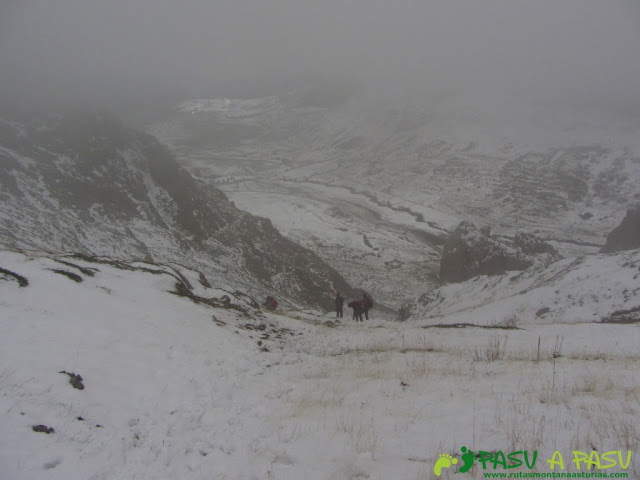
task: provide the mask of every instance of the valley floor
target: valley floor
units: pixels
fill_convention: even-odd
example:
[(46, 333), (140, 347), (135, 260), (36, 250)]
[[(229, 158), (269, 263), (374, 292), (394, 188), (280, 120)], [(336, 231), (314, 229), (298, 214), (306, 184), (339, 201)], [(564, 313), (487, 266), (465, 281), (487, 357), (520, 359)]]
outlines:
[(375, 203), (370, 198), (343, 188), (305, 182), (251, 179), (220, 186), (228, 197), (240, 208), (253, 214), (269, 218), (278, 230), (297, 243), (310, 249), (345, 277), (350, 284), (368, 291), (376, 301), (396, 310), (439, 284), (438, 274), (442, 244), (449, 229), (455, 228), (456, 222), (448, 216), (429, 209), (432, 226), (415, 220), (409, 213)]
[[(440, 478), (483, 478), (483, 473), (495, 471), (489, 462), (485, 471), (477, 460), (469, 473), (460, 473), (462, 446), (477, 452), (539, 451), (534, 471), (550, 472), (547, 461), (556, 450), (563, 454), (567, 472), (588, 471), (571, 463), (573, 451), (612, 451), (633, 452), (629, 465), (600, 471), (607, 473), (628, 472), (631, 479), (640, 474), (640, 324), (621, 325), (607, 324), (535, 325), (524, 320), (520, 329), (427, 327), (426, 322), (400, 323), (382, 317), (373, 309), (371, 321), (357, 324), (346, 318), (336, 323), (332, 313), (242, 311), (206, 306), (172, 293), (175, 277), (78, 260), (35, 257), (0, 251), (0, 266), (29, 280), (28, 286), (20, 287), (14, 276), (0, 273), (0, 471), (2, 479), (284, 479), (333, 480), (356, 479), (435, 479), (434, 465), (452, 456), (458, 463), (442, 470)], [(84, 390), (74, 389), (62, 371), (82, 375)], [(37, 424), (55, 429), (49, 434), (32, 431)], [(55, 270), (71, 271), (81, 278), (80, 283)], [(507, 472), (531, 472), (526, 465)], [(492, 324), (489, 318), (478, 318), (478, 324)]]

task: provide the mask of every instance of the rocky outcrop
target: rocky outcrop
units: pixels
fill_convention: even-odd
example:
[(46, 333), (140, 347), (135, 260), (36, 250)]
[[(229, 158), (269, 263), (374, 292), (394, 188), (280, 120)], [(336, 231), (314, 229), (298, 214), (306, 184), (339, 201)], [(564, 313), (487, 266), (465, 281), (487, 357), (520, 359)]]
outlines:
[(552, 256), (556, 260), (560, 258), (557, 250), (550, 244), (530, 233), (518, 232), (514, 237), (513, 243), (515, 248), (519, 249), (523, 253), (528, 256), (544, 254)]
[(536, 264), (548, 264), (559, 259), (558, 253), (553, 246), (530, 234), (520, 233), (515, 236), (513, 245), (491, 236), (489, 228), (478, 229), (475, 225), (469, 222), (462, 222), (450, 236), (445, 243), (440, 264), (440, 279), (445, 282), (461, 282), (478, 275), (499, 275), (511, 270), (524, 270)]
[(356, 294), (341, 276), (310, 251), (283, 237), (267, 219), (256, 217), (236, 208), (222, 192), (195, 179), (177, 163), (173, 155), (152, 136), (126, 127), (117, 119), (105, 113), (70, 117), (55, 116), (22, 123), (0, 120), (0, 245), (9, 248), (106, 256), (115, 259), (178, 263), (201, 272), (214, 283), (222, 287), (247, 291), (259, 299), (270, 293), (294, 306), (333, 309), (333, 293), (338, 290), (348, 295)]
[(481, 232), (476, 226), (469, 222), (462, 222), (447, 240), (443, 250), (440, 266), (440, 279), (445, 282), (460, 282), (479, 275), (498, 275), (510, 270), (524, 270), (533, 264), (527, 257), (517, 250)]
[(605, 244), (600, 251), (603, 253), (609, 253), (640, 248), (640, 204), (627, 211), (626, 215), (620, 224), (609, 233)]

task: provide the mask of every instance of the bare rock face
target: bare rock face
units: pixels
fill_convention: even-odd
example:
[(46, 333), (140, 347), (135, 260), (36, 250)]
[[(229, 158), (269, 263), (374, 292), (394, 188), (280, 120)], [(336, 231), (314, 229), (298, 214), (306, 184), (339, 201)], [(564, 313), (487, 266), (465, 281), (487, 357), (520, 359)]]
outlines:
[(445, 282), (461, 282), (478, 275), (500, 275), (507, 271), (524, 270), (535, 265), (547, 265), (560, 258), (556, 248), (531, 234), (523, 233), (516, 234), (512, 245), (490, 236), (490, 228), (479, 229), (473, 224), (469, 222), (462, 222), (446, 241), (441, 259), (440, 270), (440, 279)]
[(627, 211), (626, 215), (620, 224), (609, 233), (605, 245), (601, 248), (601, 253), (609, 253), (640, 248), (640, 204)]
[(532, 234), (520, 232), (514, 236), (514, 246), (526, 255), (548, 255), (552, 257), (556, 260), (560, 258), (557, 250), (550, 244)]
[(499, 275), (511, 270), (524, 270), (533, 264), (532, 260), (515, 248), (497, 240), (482, 232), (474, 224), (465, 221), (461, 223), (447, 240), (444, 247), (440, 267), (440, 279), (445, 282), (460, 282), (479, 275)]

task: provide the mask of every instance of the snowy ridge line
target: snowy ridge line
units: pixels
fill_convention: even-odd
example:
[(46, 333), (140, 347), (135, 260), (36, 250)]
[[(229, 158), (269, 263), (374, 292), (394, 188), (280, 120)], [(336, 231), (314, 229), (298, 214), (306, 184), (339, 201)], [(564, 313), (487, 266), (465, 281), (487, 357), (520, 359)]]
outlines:
[(192, 113), (216, 113), (229, 118), (240, 119), (252, 117), (260, 113), (267, 113), (271, 108), (278, 107), (277, 101), (277, 97), (264, 97), (266, 98), (248, 99), (233, 99), (227, 98), (197, 99), (183, 102), (176, 107), (179, 112)]
[(575, 245), (577, 246), (592, 247), (600, 249), (604, 246), (604, 243), (600, 243), (586, 242), (569, 239), (565, 239), (550, 237), (541, 237), (540, 236), (541, 240), (560, 243)]
[(257, 301), (246, 294), (237, 290), (233, 292), (225, 289), (212, 286), (203, 273), (176, 263), (152, 263), (140, 260), (121, 260), (98, 255), (94, 256), (80, 253), (68, 254), (58, 254), (40, 251), (22, 251), (0, 250), (0, 255), (12, 253), (22, 255), (30, 261), (47, 259), (60, 265), (78, 271), (83, 275), (92, 277), (101, 270), (97, 267), (105, 265), (120, 270), (147, 273), (154, 275), (168, 275), (175, 280), (174, 290), (169, 293), (176, 293), (212, 302), (211, 305), (227, 309), (227, 303), (223, 301), (215, 302), (216, 299), (225, 296), (241, 305), (248, 307), (259, 308)]

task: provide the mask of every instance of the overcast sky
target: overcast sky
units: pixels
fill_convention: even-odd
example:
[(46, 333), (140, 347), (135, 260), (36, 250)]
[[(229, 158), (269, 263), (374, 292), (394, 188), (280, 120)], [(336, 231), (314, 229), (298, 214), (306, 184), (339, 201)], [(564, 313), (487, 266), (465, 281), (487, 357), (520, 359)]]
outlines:
[(284, 89), (313, 77), (359, 80), (388, 90), (411, 91), (427, 96), (444, 88), (456, 89), (471, 98), (501, 91), (548, 99), (572, 98), (608, 108), (633, 111), (640, 105), (640, 0), (625, 0), (224, 0), (0, 0), (0, 72), (4, 96), (22, 94), (38, 99), (48, 95), (94, 98), (101, 102), (134, 101), (161, 95), (251, 95)]

